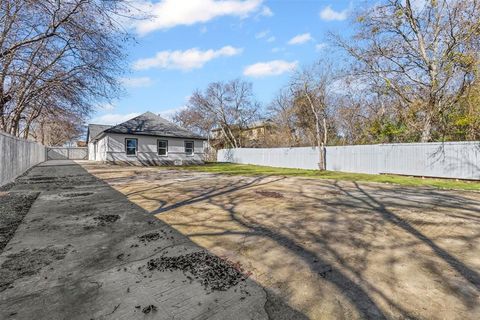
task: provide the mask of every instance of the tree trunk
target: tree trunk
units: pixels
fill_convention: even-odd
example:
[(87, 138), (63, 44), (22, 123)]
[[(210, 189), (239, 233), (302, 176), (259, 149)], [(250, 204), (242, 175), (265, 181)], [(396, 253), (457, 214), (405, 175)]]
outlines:
[(320, 118), (317, 109), (316, 109), (313, 101), (308, 92), (306, 83), (305, 85), (304, 83), (304, 92), (306, 97), (308, 101), (312, 112), (315, 118), (316, 136), (317, 144), (319, 155), (319, 161), (318, 166), (321, 171), (325, 170), (325, 158), (324, 149), (321, 137), (320, 124)]
[(325, 149), (324, 145), (325, 137), (322, 141), (320, 125), (320, 120), (317, 114), (315, 114), (316, 122), (316, 136), (317, 144), (319, 155), (319, 161), (318, 166), (321, 171), (325, 170), (326, 166), (325, 165)]
[(321, 169), (319, 170), (326, 170), (326, 154), (327, 136), (327, 128), (326, 119), (325, 117), (321, 120), (323, 120), (323, 140), (321, 146), (321, 154), (320, 158), (321, 162)]
[(421, 137), (421, 142), (425, 143), (431, 141), (432, 119), (431, 121), (431, 115), (427, 115), (427, 116), (423, 124), (422, 132)]

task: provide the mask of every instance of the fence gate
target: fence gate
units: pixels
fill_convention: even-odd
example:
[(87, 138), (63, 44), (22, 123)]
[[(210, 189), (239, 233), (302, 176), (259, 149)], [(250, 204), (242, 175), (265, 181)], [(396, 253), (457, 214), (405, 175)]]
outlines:
[(88, 160), (88, 148), (76, 147), (48, 147), (46, 153), (47, 151), (47, 160)]

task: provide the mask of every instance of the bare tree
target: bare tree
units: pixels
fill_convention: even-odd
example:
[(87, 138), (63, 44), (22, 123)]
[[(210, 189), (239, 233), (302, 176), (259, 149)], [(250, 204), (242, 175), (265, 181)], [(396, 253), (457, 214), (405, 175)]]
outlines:
[(208, 137), (210, 136), (210, 133), (214, 126), (214, 121), (206, 115), (196, 108), (190, 108), (192, 107), (180, 110), (173, 115), (173, 121), (183, 127), (203, 136)]
[(0, 0), (0, 130), (19, 136), (29, 137), (36, 121), (59, 113), (72, 114), (79, 119), (83, 119), (90, 114), (96, 101), (103, 99), (110, 99), (118, 94), (119, 86), (116, 80), (122, 69), (123, 54), (122, 49), (128, 34), (117, 20), (128, 14), (128, 1), (80, 0), (40, 0), (32, 1), (10, 0)]
[(304, 129), (298, 125), (298, 113), (295, 108), (294, 101), (289, 88), (283, 88), (273, 99), (268, 108), (270, 116), (276, 127), (275, 133), (275, 137), (270, 137), (270, 144), (277, 146), (298, 146), (302, 145), (302, 133)]
[(326, 170), (326, 146), (328, 142), (328, 113), (330, 98), (331, 100), (332, 89), (331, 85), (335, 78), (335, 74), (332, 65), (327, 61), (320, 61), (311, 66), (306, 67), (296, 73), (292, 78), (290, 86), (294, 99), (294, 103), (300, 106), (306, 106), (310, 111), (314, 121), (316, 142), (319, 150), (319, 170)]
[(48, 146), (62, 146), (67, 143), (70, 143), (80, 138), (84, 132), (85, 127), (83, 121), (76, 115), (57, 110), (51, 113), (41, 115), (30, 128), (31, 136), (37, 141)]
[(181, 126), (207, 138), (207, 148), (206, 153), (209, 160), (215, 160), (215, 153), (212, 149), (211, 140), (211, 131), (215, 126), (214, 120), (207, 115), (203, 113), (197, 108), (193, 107), (188, 107), (190, 108), (183, 109), (175, 113), (173, 117), (173, 121)]
[(434, 124), (441, 122), (441, 118), (453, 108), (474, 79), (474, 72), (477, 66), (480, 35), (480, 2), (470, 0), (455, 0), (417, 1), (413, 3), (409, 0), (384, 0), (356, 17), (358, 31), (352, 38), (347, 40), (337, 36), (333, 37), (336, 44), (347, 51), (357, 61), (355, 73), (367, 83), (380, 80), (390, 93), (398, 97), (402, 103), (414, 116), (416, 120), (413, 124), (421, 134), (421, 141), (431, 141)]
[(243, 146), (243, 142), (242, 131), (248, 127), (251, 123), (257, 119), (260, 108), (260, 104), (255, 100), (252, 89), (252, 83), (250, 83), (238, 79), (226, 82), (216, 82), (209, 84), (204, 92), (196, 91), (191, 97), (187, 109), (196, 114), (201, 115), (203, 119), (209, 119), (203, 123), (209, 123), (220, 130), (222, 136), (228, 147), (238, 148)]

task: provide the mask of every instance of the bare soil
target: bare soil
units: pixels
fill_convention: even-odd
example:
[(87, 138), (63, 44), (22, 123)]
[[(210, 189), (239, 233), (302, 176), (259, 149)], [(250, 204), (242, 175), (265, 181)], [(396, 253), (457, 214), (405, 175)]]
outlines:
[[(171, 226), (213, 254), (239, 263), (250, 277), (264, 287), (267, 294), (275, 294), (264, 307), (272, 317), (281, 318), (282, 312), (275, 312), (275, 301), (284, 301), (302, 316), (314, 319), (480, 319), (480, 193), (438, 190), (433, 188), (407, 187), (383, 184), (346, 182), (272, 176), (247, 177), (149, 168), (134, 168), (84, 164), (87, 170), (113, 187), (132, 201)], [(158, 260), (161, 266), (171, 266), (170, 261)]]

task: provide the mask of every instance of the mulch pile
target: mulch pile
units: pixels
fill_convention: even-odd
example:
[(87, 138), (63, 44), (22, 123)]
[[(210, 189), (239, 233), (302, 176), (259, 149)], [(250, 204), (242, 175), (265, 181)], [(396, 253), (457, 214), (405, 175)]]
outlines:
[(187, 278), (191, 281), (195, 279), (201, 283), (207, 290), (216, 290), (225, 291), (243, 281), (248, 277), (243, 274), (243, 270), (239, 263), (234, 263), (203, 251), (183, 255), (171, 257), (163, 257), (152, 259), (147, 262), (147, 269), (151, 271), (155, 270), (164, 271), (170, 271), (179, 270), (183, 271)]

